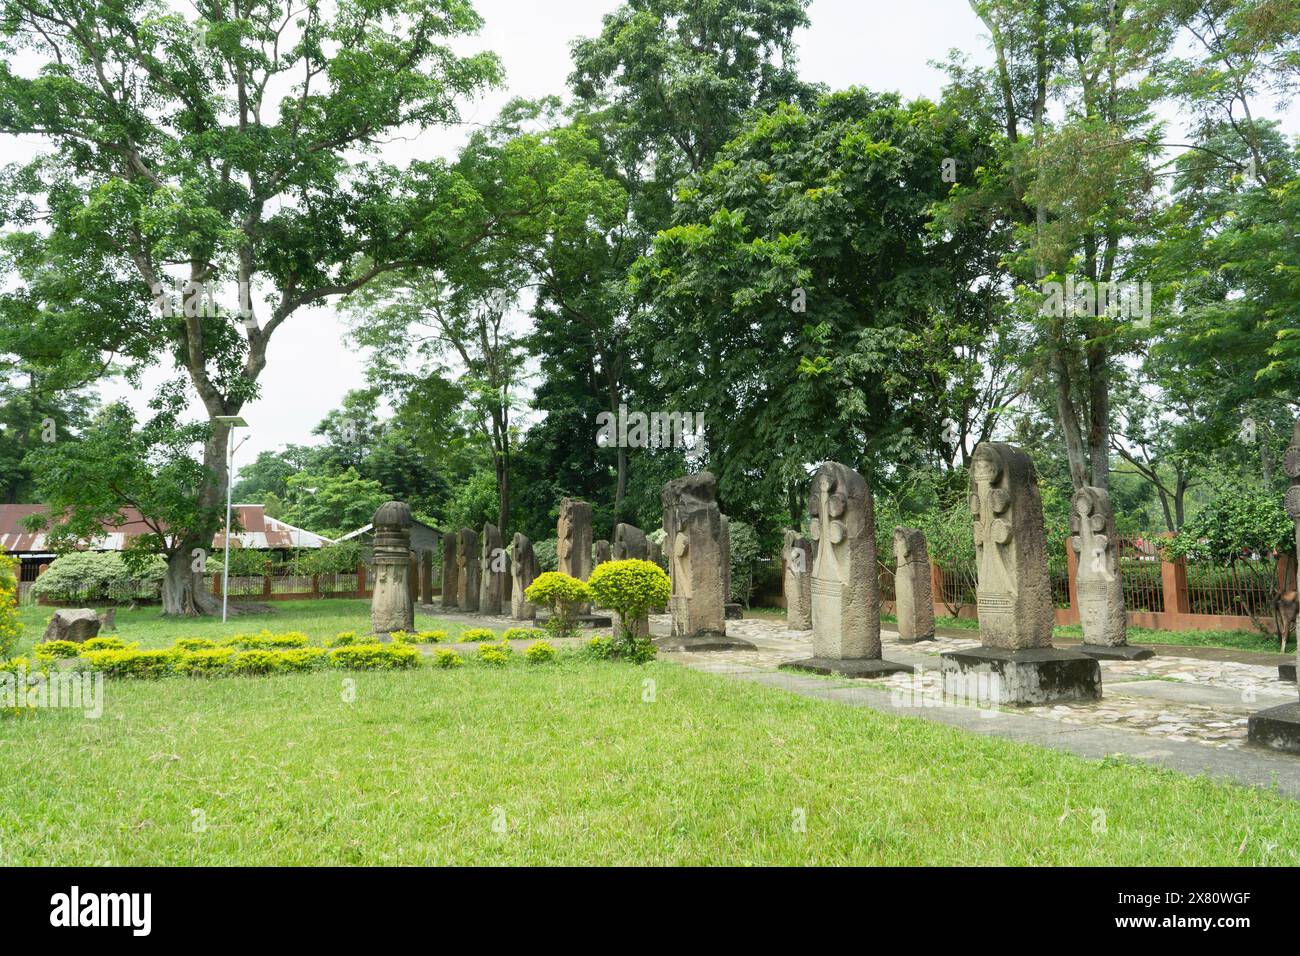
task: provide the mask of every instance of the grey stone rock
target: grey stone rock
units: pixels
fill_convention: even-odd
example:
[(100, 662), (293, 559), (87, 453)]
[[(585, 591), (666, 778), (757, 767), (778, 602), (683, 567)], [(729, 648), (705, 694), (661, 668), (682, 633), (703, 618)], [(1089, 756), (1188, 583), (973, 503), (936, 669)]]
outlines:
[(1108, 648), (1127, 646), (1126, 634), (1127, 624), (1119, 559), (1118, 539), (1113, 509), (1108, 493), (1103, 489), (1085, 485), (1075, 493), (1072, 499), (1070, 516), (1071, 546), (1077, 557), (1076, 583), (1084, 645)]
[(779, 669), (863, 679), (882, 677), (897, 673), (912, 673), (913, 666), (889, 661), (878, 658), (870, 659), (839, 659), (814, 657), (806, 659), (786, 662), (779, 665)]
[(636, 527), (625, 523), (616, 524), (612, 546), (612, 559), (617, 560), (627, 560), (632, 559), (647, 560), (649, 553), (649, 543), (645, 533)]
[(372, 630), (375, 634), (386, 636), (396, 630), (412, 631), (414, 627), (414, 610), (412, 597), (410, 535), (412, 520), (411, 510), (405, 502), (389, 501), (378, 508), (373, 520), (374, 536), (373, 550), (374, 580), (371, 615)]
[(1248, 721), (1248, 742), (1255, 746), (1300, 755), (1300, 702), (1292, 702), (1270, 708), (1251, 715)]
[(584, 582), (589, 578), (592, 567), (592, 507), (589, 503), (564, 497), (561, 502), (557, 528), (557, 570)]
[(455, 532), (448, 530), (443, 536), (442, 544), (443, 550), (442, 575), (442, 608), (447, 609), (459, 608), (458, 597), (459, 567), (457, 556), (458, 536)]
[(52, 641), (70, 641), (78, 643), (99, 635), (102, 623), (99, 615), (95, 610), (87, 608), (59, 609), (53, 615), (42, 637), (42, 643)]
[(485, 523), (480, 537), (479, 578), (480, 583), (478, 613), (486, 615), (498, 615), (502, 613), (505, 583), (507, 572), (507, 560), (500, 531), (492, 523)]
[(722, 522), (716, 498), (716, 481), (710, 472), (703, 472), (668, 482), (662, 490), (663, 526), (667, 533), (666, 550), (669, 559), (672, 592), (669, 603), (673, 637), (684, 638), (708, 635), (725, 636), (725, 596), (723, 575)]
[(783, 556), (785, 564), (783, 587), (786, 605), (786, 625), (793, 630), (812, 630), (811, 597), (811, 572), (813, 560), (812, 545), (809, 539), (791, 529), (784, 532)]
[(458, 534), (456, 554), (457, 572), (457, 605), (462, 611), (475, 612), (479, 609), (480, 589), (480, 552), (478, 536), (472, 529), (462, 528)]
[(981, 643), (984, 647), (1009, 649), (1050, 648), (1054, 619), (1041, 500), (1032, 460), (1020, 449), (1010, 444), (987, 442), (976, 446), (971, 463), (970, 505), (974, 521), (977, 569), (977, 602)]
[(512, 549), (512, 573), (511, 617), (517, 620), (533, 620), (536, 616), (536, 606), (527, 600), (525, 592), (540, 572), (531, 540), (521, 533), (516, 533), (513, 538)]
[(593, 547), (593, 568), (611, 560), (612, 552), (610, 542), (606, 540), (602, 539), (594, 542)]
[(909, 643), (933, 639), (935, 635), (934, 613), (931, 582), (931, 570), (926, 539), (920, 530), (897, 525), (893, 530), (892, 547), (895, 559), (895, 608), (900, 642)]

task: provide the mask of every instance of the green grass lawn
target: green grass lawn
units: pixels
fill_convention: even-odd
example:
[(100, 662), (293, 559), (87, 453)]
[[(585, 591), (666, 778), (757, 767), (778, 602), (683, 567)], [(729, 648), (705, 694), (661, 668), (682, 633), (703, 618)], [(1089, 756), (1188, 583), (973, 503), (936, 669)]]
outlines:
[[(801, 697), (660, 662), (641, 667), (567, 656), (558, 663), (380, 673), (331, 671), (264, 677), (109, 681), (101, 719), (56, 709), (0, 719), (0, 864), (1037, 864), (1296, 864), (1300, 859), (1300, 802), (1114, 760), (1102, 764), (907, 718)], [(269, 627), (323, 636), (364, 627), (364, 601), (286, 603)], [(254, 621), (159, 626), (154, 612), (118, 616), (118, 635), (158, 646), (185, 634), (234, 633)]]

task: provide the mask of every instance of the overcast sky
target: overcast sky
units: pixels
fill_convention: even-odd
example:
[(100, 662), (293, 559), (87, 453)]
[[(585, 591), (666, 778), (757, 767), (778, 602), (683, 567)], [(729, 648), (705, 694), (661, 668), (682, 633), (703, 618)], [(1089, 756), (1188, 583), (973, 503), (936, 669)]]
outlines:
[[(896, 90), (908, 98), (939, 95), (944, 77), (929, 61), (944, 59), (951, 48), (961, 48), (977, 63), (989, 63), (983, 28), (965, 0), (815, 0), (810, 9), (811, 27), (798, 35), (801, 75), (836, 89), (858, 84), (877, 90)], [(348, 390), (364, 385), (363, 355), (343, 342), (344, 325), (329, 307), (298, 311), (272, 338), (260, 398), (248, 404), (243, 414), (252, 427), (235, 465), (246, 464), (258, 453), (288, 443), (314, 444), (310, 431)], [(475, 39), (458, 45), (463, 52), (486, 48), (500, 55), (507, 74), (503, 88), (464, 108), (463, 119), (489, 123), (508, 97), (563, 93), (570, 66), (569, 43), (576, 37), (596, 34), (602, 16), (618, 6), (617, 0), (473, 0), (486, 25)], [(397, 141), (384, 148), (384, 157), (398, 164), (413, 155), (453, 155), (467, 132), (464, 126), (429, 133), (414, 141)], [(132, 395), (125, 386), (111, 385), (102, 389), (105, 399), (128, 395), (143, 409), (146, 395)], [(1300, 129), (1296, 110), (1290, 112), (1286, 125), (1291, 134)], [(30, 140), (15, 145), (25, 154), (38, 145)]]

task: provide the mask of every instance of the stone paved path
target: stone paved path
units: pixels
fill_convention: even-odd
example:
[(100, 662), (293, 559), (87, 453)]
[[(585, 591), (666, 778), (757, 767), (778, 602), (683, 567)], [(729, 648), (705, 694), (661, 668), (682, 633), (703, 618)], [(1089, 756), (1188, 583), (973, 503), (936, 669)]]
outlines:
[[(814, 677), (776, 670), (781, 662), (811, 656), (811, 632), (789, 631), (779, 619), (750, 618), (728, 622), (728, 633), (753, 642), (755, 650), (661, 653), (661, 659), (697, 669), (776, 686), (797, 693), (930, 719), (975, 731), (1060, 748), (1094, 758), (1119, 753), (1193, 774), (1202, 773), (1273, 788), (1300, 799), (1300, 758), (1246, 747), (1247, 719), (1252, 712), (1296, 699), (1296, 685), (1278, 681), (1277, 666), (1179, 657), (1166, 652), (1144, 661), (1102, 661), (1103, 699), (1097, 702), (990, 710), (957, 704), (943, 698), (938, 655), (943, 651), (979, 645), (977, 637), (943, 637), (916, 645), (899, 644), (895, 630), (882, 630), (884, 659), (913, 665), (918, 672), (869, 681)], [(665, 614), (651, 618), (652, 634), (668, 634), (669, 618)]]

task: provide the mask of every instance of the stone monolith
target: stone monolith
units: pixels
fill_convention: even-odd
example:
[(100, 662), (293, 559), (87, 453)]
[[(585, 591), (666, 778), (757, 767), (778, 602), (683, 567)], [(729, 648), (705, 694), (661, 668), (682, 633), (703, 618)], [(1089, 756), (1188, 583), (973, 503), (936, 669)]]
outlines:
[(935, 633), (931, 570), (926, 539), (920, 530), (897, 525), (893, 532), (892, 546), (895, 559), (895, 608), (900, 642), (909, 643), (933, 639)]
[(457, 564), (457, 605), (462, 611), (475, 612), (479, 609), (480, 591), (480, 552), (478, 536), (472, 529), (462, 528), (458, 535), (456, 560)]
[(411, 570), (410, 531), (412, 520), (411, 510), (405, 502), (390, 501), (380, 506), (373, 519), (373, 552), (374, 578), (371, 615), (373, 632), (386, 638), (393, 631), (412, 631), (414, 626), (414, 611), (409, 578)]
[(783, 589), (786, 605), (786, 621), (788, 629), (806, 631), (812, 629), (811, 598), (812, 545), (810, 540), (792, 529), (784, 532), (784, 542), (782, 554), (785, 566), (783, 582)]

